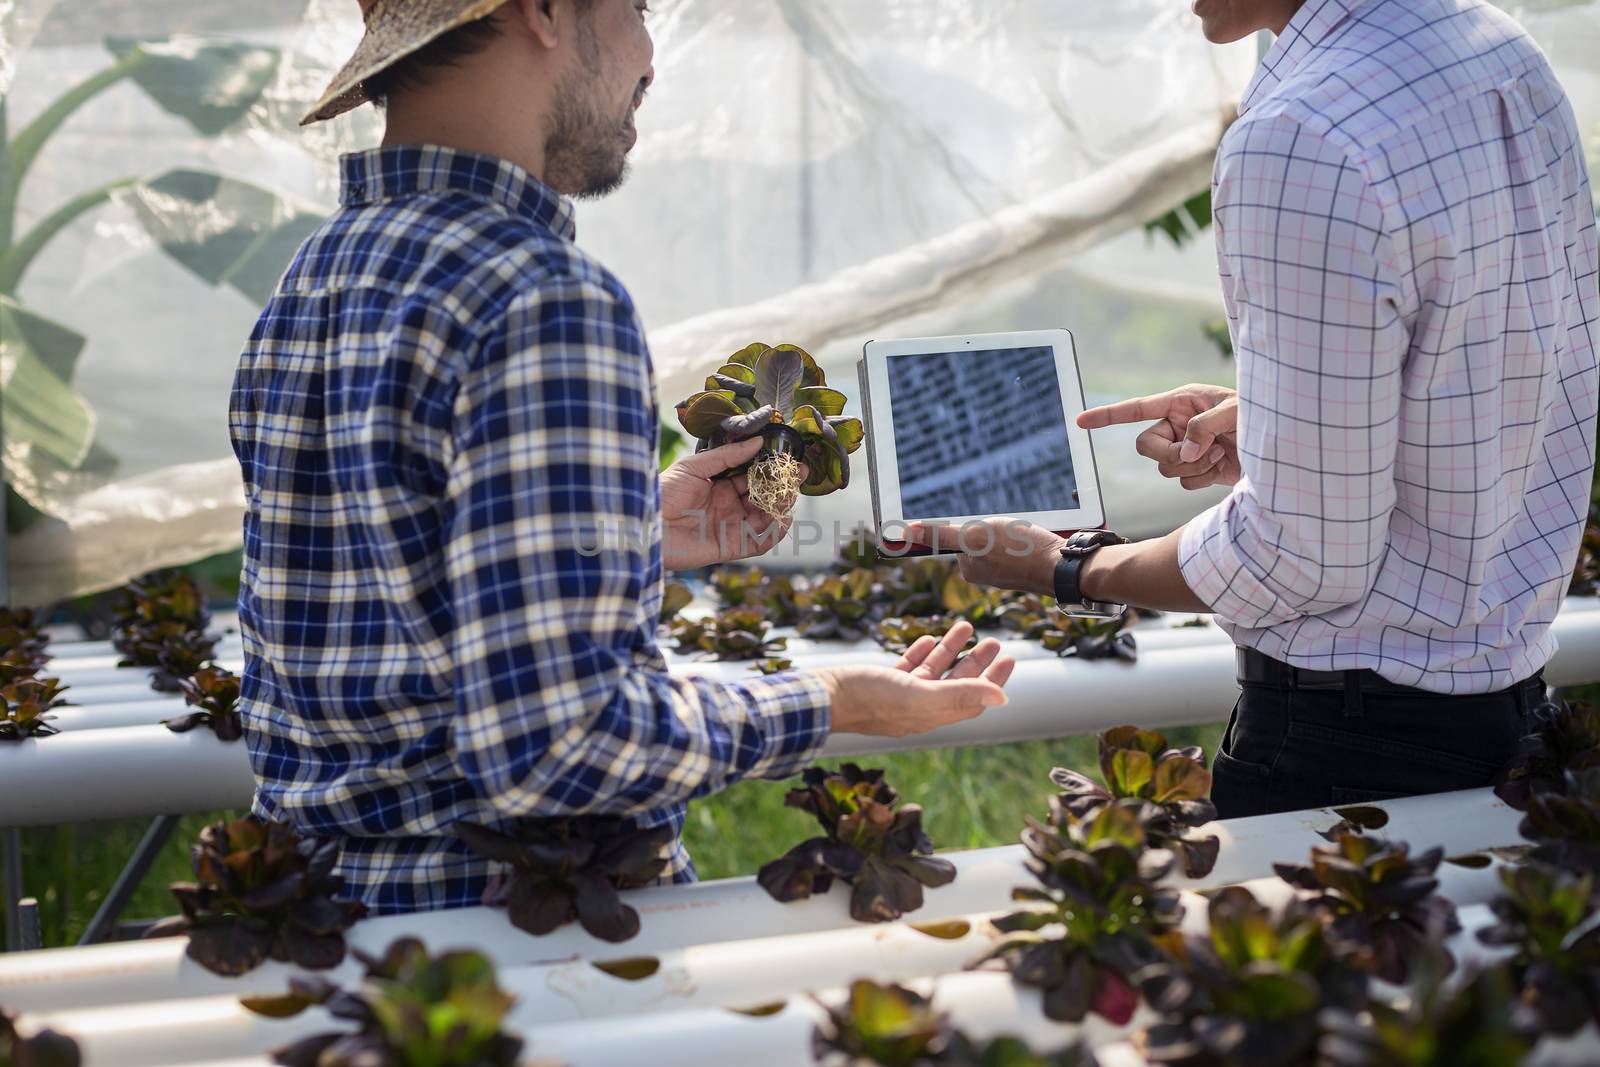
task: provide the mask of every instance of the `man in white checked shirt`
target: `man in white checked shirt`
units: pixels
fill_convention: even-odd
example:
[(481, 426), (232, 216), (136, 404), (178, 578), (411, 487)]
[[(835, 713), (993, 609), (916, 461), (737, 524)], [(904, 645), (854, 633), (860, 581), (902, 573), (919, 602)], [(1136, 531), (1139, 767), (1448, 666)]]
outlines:
[[(1102, 548), (1075, 564), (1081, 599), (1181, 611), (1211, 610), (1239, 645), (1242, 693), (1214, 767), (1217, 807), (1228, 817), (1487, 785), (1523, 730), (1525, 712), (1544, 697), (1540, 673), (1556, 647), (1550, 629), (1570, 579), (1589, 502), (1594, 458), (1600, 318), (1594, 204), (1575, 117), (1543, 54), (1510, 17), (1477, 0), (1196, 0), (1208, 38), (1226, 43), (1269, 28), (1279, 38), (1249, 88), (1215, 168), (1214, 205), (1223, 286), (1238, 363), (1239, 391), (1194, 385), (1086, 413), (1086, 427), (1153, 420), (1138, 449), (1189, 488), (1232, 484), (1230, 498), (1164, 539)], [(962, 561), (971, 580), (1052, 593), (1062, 541), (1035, 530), (1035, 553), (1020, 560), (998, 553)]]

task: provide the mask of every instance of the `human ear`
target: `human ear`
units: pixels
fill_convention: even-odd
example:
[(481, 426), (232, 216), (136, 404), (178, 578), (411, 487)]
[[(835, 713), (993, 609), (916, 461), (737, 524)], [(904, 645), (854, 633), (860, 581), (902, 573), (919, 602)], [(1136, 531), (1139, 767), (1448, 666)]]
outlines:
[(558, 45), (560, 38), (559, 29), (564, 14), (565, 0), (512, 0), (516, 19), (524, 25), (539, 44), (553, 51)]

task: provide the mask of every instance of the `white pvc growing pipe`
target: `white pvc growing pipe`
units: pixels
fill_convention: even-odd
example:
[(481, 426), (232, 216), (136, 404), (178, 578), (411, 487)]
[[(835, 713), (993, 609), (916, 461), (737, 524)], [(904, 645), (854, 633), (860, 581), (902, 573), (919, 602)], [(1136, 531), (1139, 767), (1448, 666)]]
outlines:
[(112, 818), (134, 818), (248, 806), (254, 794), (254, 780), (243, 742), (222, 743), (207, 729), (177, 735), (158, 725), (138, 728), (79, 731), (0, 746), (0, 825), (21, 827), (80, 823)]
[[(573, 925), (536, 939), (512, 929), (502, 911), (483, 908), (367, 920), (354, 927), (348, 938), (356, 947), (378, 954), (399, 936), (420, 936), (435, 950), (465, 945), (487, 953), (502, 968), (577, 959), (599, 960), (658, 955), (691, 946), (770, 937), (777, 931), (793, 935), (855, 927), (848, 914), (848, 887), (838, 886), (829, 894), (786, 906), (775, 902), (750, 877), (692, 886), (671, 886), (636, 891), (627, 898), (643, 917), (640, 936), (620, 947), (597, 941)], [(294, 970), (271, 963), (237, 980), (220, 979), (186, 959), (181, 938), (0, 956), (0, 1002), (13, 1010), (54, 1011), (129, 1002), (202, 997), (225, 991), (241, 994), (283, 990)], [(1385, 802), (1392, 819), (1384, 832), (1419, 851), (1439, 844), (1448, 855), (1514, 844), (1519, 816), (1484, 790)], [(1214, 823), (1206, 829), (1223, 839), (1218, 863), (1208, 878), (1182, 882), (1185, 888), (1202, 889), (1273, 876), (1273, 862), (1303, 860), (1311, 846), (1324, 843), (1316, 835), (1339, 819), (1329, 810), (1318, 810)], [(959, 871), (953, 884), (927, 892), (925, 908), (910, 917), (918, 923), (991, 912), (1007, 907), (1012, 887), (1029, 883), (1020, 846), (946, 854)], [(345, 980), (358, 972), (347, 965)], [(1451, 873), (1464, 884), (1473, 879)]]
[[(500, 975), (501, 986), (519, 998), (513, 1024), (531, 1029), (562, 1022), (713, 1008), (739, 1009), (780, 1002), (805, 992), (842, 985), (846, 968), (850, 977), (901, 983), (960, 972), (984, 954), (998, 936), (984, 916), (966, 916), (958, 921), (965, 931), (937, 938), (904, 923), (701, 945), (651, 956), (659, 970), (644, 979), (628, 981), (581, 961), (505, 969)], [(119, 1062), (127, 1067), (171, 1063), (175, 1030), (168, 1011), (203, 1011), (204, 1018), (186, 1018), (179, 1032), (185, 1048), (218, 1057), (243, 1055), (302, 1036), (264, 1022), (237, 1005), (235, 996), (74, 1011), (29, 1017), (30, 1022), (73, 1034), (84, 1045), (89, 1064)], [(1451, 868), (1443, 872), (1440, 893), (1462, 906), (1467, 939), (1492, 918), (1482, 904), (1493, 897), (1501, 885), (1494, 871)], [(1296, 893), (1288, 884), (1272, 877), (1243, 884), (1268, 906), (1283, 907)], [(1206, 930), (1207, 900), (1193, 893), (1184, 893), (1184, 930), (1199, 934)], [(1477, 942), (1462, 945), (1470, 957)], [(306, 1032), (327, 1028), (317, 1021)]]
[[(528, 1005), (519, 1004), (507, 1021), (509, 1029), (527, 1039), (525, 1055), (579, 1067), (702, 1067), (706, 1064), (760, 1064), (764, 1067), (806, 1067), (811, 1064), (811, 1036), (824, 1011), (811, 997), (792, 996), (775, 1015), (752, 1017), (725, 1010), (698, 1009), (567, 1022), (542, 1017)], [(288, 1043), (310, 1034), (343, 1028), (324, 1013), (314, 1012), (287, 1023), (252, 1019), (229, 1000), (217, 998), (156, 1008), (125, 1007), (49, 1021), (84, 1041), (87, 1067), (119, 1063), (130, 1067), (173, 1062), (175, 1034), (205, 1035), (191, 1048), (221, 1059)], [(1153, 1021), (1144, 1011), (1127, 1027), (1117, 1027), (1093, 1016), (1078, 1026), (1059, 1024), (1043, 1016), (1038, 992), (1017, 985), (1003, 972), (955, 973), (907, 981), (909, 987), (933, 996), (935, 1007), (949, 1013), (955, 1025), (980, 1041), (1004, 1035), (1020, 1036), (1038, 1051), (1056, 1051), (1081, 1038), (1096, 1047), (1097, 1053), (1126, 1041), (1128, 1033)], [(1476, 956), (1474, 932), (1488, 921), (1487, 908), (1463, 909), (1464, 932), (1453, 937), (1451, 947), (1465, 963)], [(845, 984), (868, 971), (853, 969), (853, 960), (835, 960), (831, 983), (817, 989), (819, 999), (833, 1004), (842, 999)], [(513, 984), (502, 983), (514, 995), (523, 992)]]
[[(1040, 660), (1019, 663), (1008, 689), (1010, 703), (981, 717), (929, 734), (897, 740), (837, 734), (824, 749), (827, 756), (839, 757), (1083, 735), (1130, 722), (1157, 729), (1212, 722), (1224, 717), (1237, 694), (1233, 648), (1218, 643), (1149, 653), (1137, 664)], [(41, 741), (0, 747), (0, 826), (58, 824), (125, 816), (212, 810), (243, 805), (253, 793), (253, 780), (241, 745), (194, 745), (193, 735), (174, 735), (158, 725), (136, 729), (75, 731)], [(1600, 612), (1586, 611), (1563, 615), (1556, 626), (1562, 649), (1546, 674), (1552, 685), (1571, 685), (1600, 680)], [(733, 665), (706, 665), (695, 670), (712, 675)], [(732, 676), (747, 677), (747, 669), (737, 669)]]

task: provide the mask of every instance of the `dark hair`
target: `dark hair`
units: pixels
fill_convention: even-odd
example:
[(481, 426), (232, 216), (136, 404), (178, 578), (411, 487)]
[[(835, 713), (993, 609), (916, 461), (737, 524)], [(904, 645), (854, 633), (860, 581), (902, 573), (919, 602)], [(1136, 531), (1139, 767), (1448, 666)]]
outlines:
[(498, 37), (500, 31), (493, 17), (484, 17), (458, 27), (380, 72), (364, 80), (363, 87), (369, 99), (380, 106), (385, 105), (391, 93), (398, 90), (419, 88), (427, 83), (429, 69), (452, 65), (485, 49)]

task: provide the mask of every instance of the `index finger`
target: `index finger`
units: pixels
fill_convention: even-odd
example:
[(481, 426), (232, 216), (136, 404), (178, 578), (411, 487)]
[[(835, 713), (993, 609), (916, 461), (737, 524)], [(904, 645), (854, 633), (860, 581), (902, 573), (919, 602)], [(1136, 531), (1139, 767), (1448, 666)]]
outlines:
[(1085, 429), (1095, 429), (1116, 425), (1165, 419), (1170, 411), (1173, 393), (1169, 391), (1161, 394), (1132, 399), (1110, 405), (1088, 409), (1077, 418), (1078, 425)]

